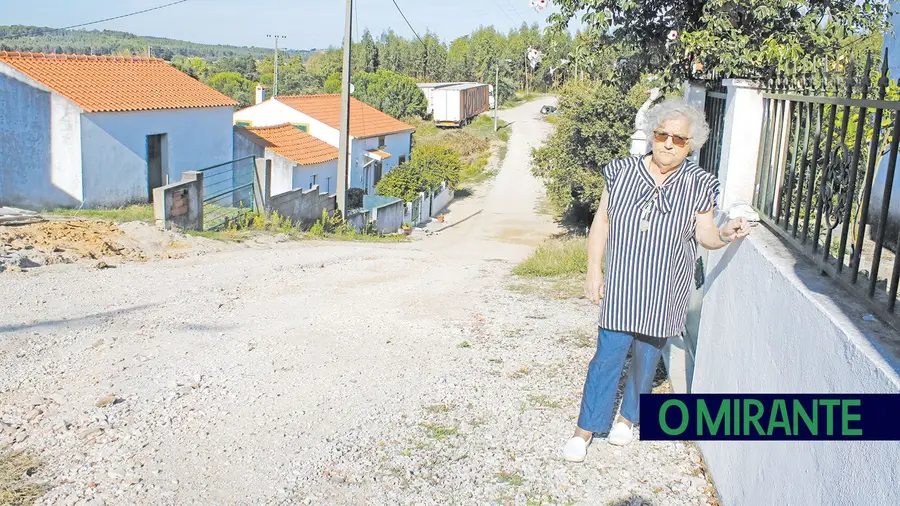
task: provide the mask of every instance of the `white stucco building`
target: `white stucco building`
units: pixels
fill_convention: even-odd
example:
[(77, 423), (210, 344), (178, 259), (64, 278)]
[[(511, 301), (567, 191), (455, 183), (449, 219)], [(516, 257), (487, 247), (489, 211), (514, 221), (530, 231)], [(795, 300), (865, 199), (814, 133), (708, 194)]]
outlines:
[(180, 179), (183, 172), (199, 169), (232, 160), (233, 146), (232, 116), (237, 102), (158, 59), (0, 52), (0, 170), (0, 204), (33, 209), (82, 206), (86, 208), (116, 206), (152, 200), (152, 189)]
[[(350, 166), (348, 178), (348, 187), (364, 188), (369, 194), (374, 194), (374, 185), (391, 169), (409, 158), (414, 127), (396, 119), (358, 100), (351, 98), (349, 133), (350, 137)], [(279, 96), (262, 101), (253, 106), (234, 112), (234, 124), (238, 126), (254, 128), (290, 124), (336, 148), (339, 147), (340, 115), (340, 95), (306, 95), (302, 96)]]
[(317, 185), (320, 192), (331, 194), (336, 188), (338, 149), (286, 123), (281, 125), (255, 128), (235, 127), (234, 152), (235, 159), (253, 155), (260, 159), (270, 159), (272, 163), (271, 194), (276, 195), (297, 189), (311, 189)]

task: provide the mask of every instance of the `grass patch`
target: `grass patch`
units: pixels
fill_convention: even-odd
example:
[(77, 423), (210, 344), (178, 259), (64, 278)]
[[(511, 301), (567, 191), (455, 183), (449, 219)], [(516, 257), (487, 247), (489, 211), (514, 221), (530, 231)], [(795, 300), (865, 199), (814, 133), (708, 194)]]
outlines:
[(458, 427), (444, 426), (433, 424), (422, 424), (421, 426), (427, 430), (427, 435), (429, 438), (441, 440), (451, 436), (455, 436), (459, 435)]
[(463, 166), (460, 176), (460, 185), (477, 184), (491, 178), (495, 172), (486, 170), (492, 151), (492, 144), (500, 144), (501, 155), (505, 155), (505, 148), (510, 136), (509, 123), (498, 121), (498, 131), (494, 132), (492, 114), (484, 114), (477, 117), (471, 124), (461, 128), (437, 128), (432, 121), (412, 118), (404, 120), (416, 128), (413, 138), (413, 145), (442, 145), (454, 150), (460, 155)]
[(261, 234), (268, 233), (284, 234), (289, 240), (303, 240), (310, 239), (363, 242), (409, 242), (408, 237), (402, 234), (383, 234), (371, 229), (358, 231), (347, 223), (333, 216), (329, 216), (323, 209), (323, 216), (307, 230), (299, 224), (295, 224), (285, 217), (281, 216), (277, 213), (249, 212), (239, 215), (235, 221), (228, 223), (221, 231), (186, 231), (189, 235), (227, 242), (243, 242)]
[(533, 405), (543, 408), (560, 408), (565, 407), (565, 404), (555, 401), (544, 395), (540, 395), (530, 394), (528, 397), (528, 401)]
[(535, 250), (530, 257), (513, 269), (513, 273), (518, 276), (531, 278), (538, 277), (548, 277), (566, 275), (581, 275), (587, 273), (587, 246), (585, 237), (571, 237), (562, 239), (551, 239), (546, 241)]
[(438, 405), (433, 405), (426, 408), (428, 412), (435, 413), (445, 413), (449, 412), (454, 408), (450, 405), (444, 404), (436, 404)]
[(532, 93), (517, 92), (515, 97), (500, 105), (500, 109), (503, 110), (513, 108), (523, 104), (541, 97), (543, 95)]
[(155, 220), (152, 205), (135, 205), (117, 208), (87, 209), (68, 209), (60, 208), (43, 211), (41, 214), (52, 216), (59, 216), (90, 219), (98, 219), (122, 223), (137, 221), (149, 223), (155, 223)]
[(26, 478), (36, 472), (39, 466), (39, 462), (31, 456), (25, 453), (0, 453), (0, 504), (14, 506), (33, 505), (47, 490), (42, 486), (26, 483)]
[(559, 341), (562, 344), (571, 344), (578, 348), (591, 348), (596, 346), (596, 335), (583, 329), (579, 329), (571, 332), (567, 335), (560, 338)]
[(463, 341), (457, 345), (457, 348), (463, 349), (467, 348), (471, 348), (471, 343), (468, 341)]
[(521, 486), (525, 483), (525, 478), (520, 475), (514, 473), (500, 472), (495, 475), (498, 481), (499, 482), (504, 483), (515, 486)]

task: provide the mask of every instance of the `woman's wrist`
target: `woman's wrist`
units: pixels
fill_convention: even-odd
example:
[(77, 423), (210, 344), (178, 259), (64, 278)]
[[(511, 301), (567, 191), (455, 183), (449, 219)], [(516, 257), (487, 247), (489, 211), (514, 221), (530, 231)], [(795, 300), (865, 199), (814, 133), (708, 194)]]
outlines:
[(718, 228), (718, 236), (721, 242), (725, 244), (729, 244), (734, 241), (733, 240), (729, 235), (724, 234), (721, 228)]

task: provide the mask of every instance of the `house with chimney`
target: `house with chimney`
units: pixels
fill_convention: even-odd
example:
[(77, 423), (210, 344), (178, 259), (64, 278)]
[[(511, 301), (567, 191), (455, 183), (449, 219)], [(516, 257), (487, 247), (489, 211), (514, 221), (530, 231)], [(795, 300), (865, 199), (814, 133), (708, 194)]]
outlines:
[(232, 118), (237, 101), (181, 72), (161, 59), (151, 58), (0, 52), (0, 160), (0, 204), (31, 209), (59, 207), (109, 207), (152, 201), (152, 189), (181, 180), (182, 172), (197, 170), (232, 160), (234, 135)]
[[(363, 188), (369, 196), (375, 194), (374, 188), (378, 181), (394, 167), (409, 159), (414, 127), (390, 116), (369, 105), (351, 97), (349, 131), (350, 137), (348, 187)], [(335, 148), (339, 147), (341, 103), (341, 96), (337, 94), (278, 96), (265, 99), (265, 91), (260, 85), (257, 89), (256, 105), (234, 112), (234, 123), (236, 127), (254, 128), (288, 125)], [(334, 175), (332, 181), (336, 182), (336, 164)], [(336, 191), (333, 185), (330, 191)]]

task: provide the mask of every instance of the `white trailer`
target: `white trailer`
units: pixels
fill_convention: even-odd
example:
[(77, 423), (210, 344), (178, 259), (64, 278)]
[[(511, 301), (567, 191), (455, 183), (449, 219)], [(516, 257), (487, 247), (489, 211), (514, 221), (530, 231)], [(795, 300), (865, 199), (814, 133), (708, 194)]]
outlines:
[(457, 82), (449, 82), (447, 83), (418, 83), (417, 86), (424, 94), (426, 98), (428, 107), (427, 114), (432, 116), (434, 112), (434, 90), (441, 88), (461, 84)]
[(467, 124), (474, 118), (480, 114), (486, 112), (490, 109), (490, 88), (488, 84), (470, 83), (461, 83), (432, 89), (434, 103), (433, 110), (434, 123), (438, 126), (462, 126)]

